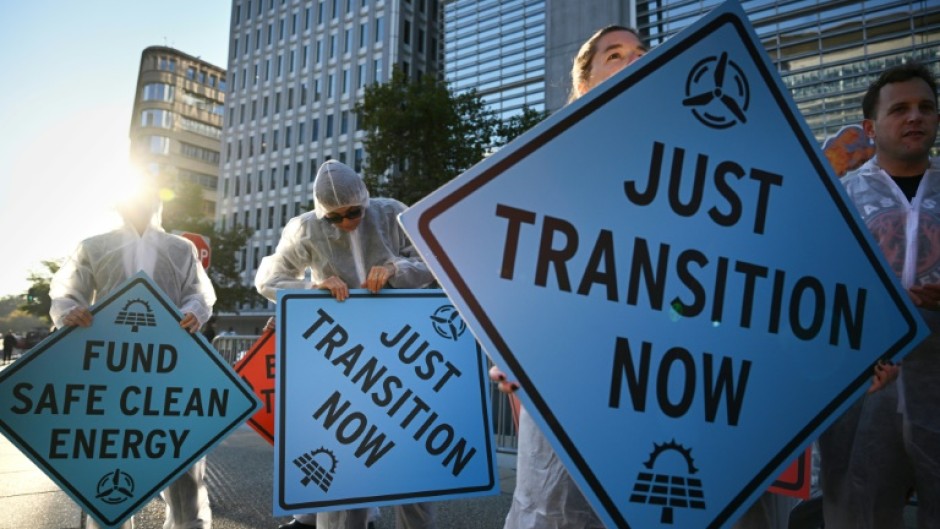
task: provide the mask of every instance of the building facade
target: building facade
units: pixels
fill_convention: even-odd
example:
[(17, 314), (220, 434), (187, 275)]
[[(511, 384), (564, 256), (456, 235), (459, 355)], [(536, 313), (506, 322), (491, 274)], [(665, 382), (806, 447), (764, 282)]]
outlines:
[(180, 183), (195, 183), (202, 186), (205, 216), (215, 218), (218, 182), (223, 113), (226, 89), (226, 72), (219, 67), (169, 47), (155, 46), (146, 48), (142, 53), (129, 135), (132, 162), (161, 184), (170, 187), (175, 187)]
[[(221, 230), (236, 225), (250, 227), (254, 232), (239, 258), (244, 284), (252, 285), (260, 260), (274, 251), (282, 229), (289, 219), (312, 208), (312, 186), (319, 164), (335, 158), (361, 171), (365, 155), (354, 109), (369, 84), (388, 82), (394, 66), (411, 76), (437, 75), (440, 65), (440, 8), (438, 0), (232, 0), (228, 65), (229, 77), (221, 155), (221, 167), (216, 224)], [(240, 308), (235, 331), (258, 332), (275, 307), (261, 298)], [(228, 328), (225, 314), (220, 314), (220, 328)]]
[[(940, 74), (940, 3), (935, 0), (867, 0), (863, 2), (844, 0), (743, 0), (741, 4), (814, 135), (820, 142), (846, 125), (861, 122), (861, 98), (869, 83), (888, 66), (912, 59), (927, 63), (936, 74)], [(569, 0), (546, 0), (548, 5), (547, 108), (552, 111), (562, 107), (567, 97), (571, 62), (578, 47), (593, 31), (607, 24), (623, 24), (636, 27), (653, 48), (663, 43), (722, 3), (722, 0), (623, 0), (591, 2), (576, 2)]]
[(463, 93), (475, 88), (491, 111), (503, 120), (520, 113), (525, 106), (540, 111), (545, 110), (546, 0), (445, 0), (443, 8), (445, 75), (451, 89), (457, 93)]

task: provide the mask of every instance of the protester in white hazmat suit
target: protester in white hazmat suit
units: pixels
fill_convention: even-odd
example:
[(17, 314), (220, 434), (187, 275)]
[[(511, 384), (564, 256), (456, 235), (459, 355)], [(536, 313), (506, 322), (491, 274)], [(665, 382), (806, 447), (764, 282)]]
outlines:
[[(388, 198), (370, 198), (363, 179), (345, 164), (331, 160), (320, 166), (314, 184), (315, 209), (290, 220), (284, 229), (274, 254), (262, 260), (255, 279), (257, 290), (267, 298), (275, 302), (278, 289), (328, 289), (339, 302), (348, 299), (350, 288), (365, 288), (375, 293), (387, 286), (393, 288), (423, 288), (433, 283), (433, 276), (398, 223), (397, 216), (407, 208), (399, 201)], [(396, 526), (400, 529), (432, 529), (436, 527), (433, 504), (429, 502), (395, 506)], [(368, 509), (353, 509), (344, 511), (318, 513), (316, 523), (318, 529), (364, 529), (367, 524)], [(312, 525), (300, 519), (284, 525), (292, 529), (303, 529)], [(304, 279), (309, 269), (310, 279)]]
[(899, 529), (905, 527), (903, 513), (910, 491), (916, 491), (918, 529), (940, 529), (940, 161), (928, 157), (938, 133), (937, 85), (930, 71), (922, 65), (907, 63), (887, 69), (869, 88), (863, 100), (864, 130), (876, 147), (875, 157), (842, 180), (846, 191), (884, 255), (932, 332), (900, 363), (900, 377), (880, 391), (868, 393), (831, 426), (819, 439), (825, 525), (827, 529)]
[[(191, 333), (197, 332), (210, 317), (216, 298), (213, 287), (198, 258), (195, 246), (187, 239), (166, 233), (161, 225), (162, 204), (155, 189), (145, 186), (130, 199), (117, 206), (125, 224), (121, 228), (85, 239), (53, 277), (50, 284), (51, 318), (56, 327), (76, 326), (89, 327), (93, 319), (89, 307), (112, 292), (115, 288), (140, 271), (146, 272), (183, 314), (180, 325)], [(160, 494), (166, 502), (165, 529), (209, 529), (211, 525), (211, 512), (205, 481), (205, 461), (204, 457)], [(98, 525), (89, 517), (86, 527), (95, 529)], [(121, 527), (133, 528), (133, 517)]]

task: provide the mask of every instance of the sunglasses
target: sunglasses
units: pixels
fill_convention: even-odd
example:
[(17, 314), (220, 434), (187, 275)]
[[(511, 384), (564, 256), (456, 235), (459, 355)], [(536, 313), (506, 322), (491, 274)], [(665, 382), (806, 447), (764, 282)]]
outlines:
[(358, 207), (350, 209), (343, 215), (336, 213), (329, 214), (324, 216), (323, 220), (331, 224), (336, 224), (340, 223), (345, 219), (353, 220), (361, 217), (363, 211), (361, 207)]

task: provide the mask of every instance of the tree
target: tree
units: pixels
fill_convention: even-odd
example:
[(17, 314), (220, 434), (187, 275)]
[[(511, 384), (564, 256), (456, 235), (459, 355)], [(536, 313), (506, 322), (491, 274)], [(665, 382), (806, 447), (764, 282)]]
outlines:
[(546, 118), (550, 114), (546, 111), (538, 111), (526, 105), (522, 109), (522, 113), (513, 116), (498, 125), (496, 130), (496, 134), (500, 139), (497, 144), (501, 146), (508, 143), (528, 130)]
[(210, 220), (206, 218), (203, 211), (204, 203), (202, 186), (193, 182), (179, 182), (174, 185), (171, 199), (165, 201), (163, 220), (165, 229), (170, 232), (177, 230), (198, 233), (211, 239), (212, 263), (207, 272), (213, 284), (217, 298), (214, 308), (217, 311), (236, 311), (239, 304), (247, 302), (258, 295), (253, 287), (242, 284), (236, 256), (244, 247), (254, 231), (247, 227), (235, 226), (224, 231), (216, 230)]
[(46, 322), (50, 322), (49, 312), (51, 307), (50, 288), (51, 277), (58, 271), (61, 266), (60, 262), (52, 260), (45, 260), (41, 263), (46, 267), (46, 272), (31, 272), (28, 280), (31, 284), (27, 291), (25, 303), (19, 306), (19, 310), (34, 317), (38, 318)]
[(363, 98), (355, 107), (360, 126), (366, 131), (363, 144), (368, 156), (363, 173), (373, 194), (392, 197), (411, 205), (482, 159), (495, 131), (497, 121), (485, 107), (484, 100), (474, 91), (454, 96), (445, 82), (428, 75), (412, 81), (396, 67), (388, 84), (377, 84), (367, 87)]

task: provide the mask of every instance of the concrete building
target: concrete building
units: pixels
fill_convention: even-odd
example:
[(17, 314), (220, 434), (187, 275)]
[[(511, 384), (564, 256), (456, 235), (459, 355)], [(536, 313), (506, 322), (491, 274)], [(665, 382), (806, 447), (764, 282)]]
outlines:
[(219, 67), (170, 47), (152, 46), (142, 51), (137, 87), (130, 128), (131, 161), (163, 185), (173, 187), (181, 182), (194, 182), (203, 187), (204, 213), (210, 219), (215, 217), (219, 170), (219, 156), (226, 88), (226, 72)]
[[(228, 65), (229, 79), (222, 145), (216, 226), (222, 229), (237, 225), (250, 227), (255, 231), (239, 258), (244, 285), (252, 285), (260, 260), (274, 251), (282, 228), (290, 218), (308, 210), (312, 202), (312, 184), (320, 163), (335, 158), (361, 171), (365, 155), (354, 109), (369, 84), (388, 82), (394, 65), (410, 75), (437, 74), (440, 64), (440, 12), (438, 0), (232, 0)], [(258, 333), (268, 317), (274, 314), (274, 305), (258, 296), (235, 314), (219, 314), (218, 328), (249, 334)]]

